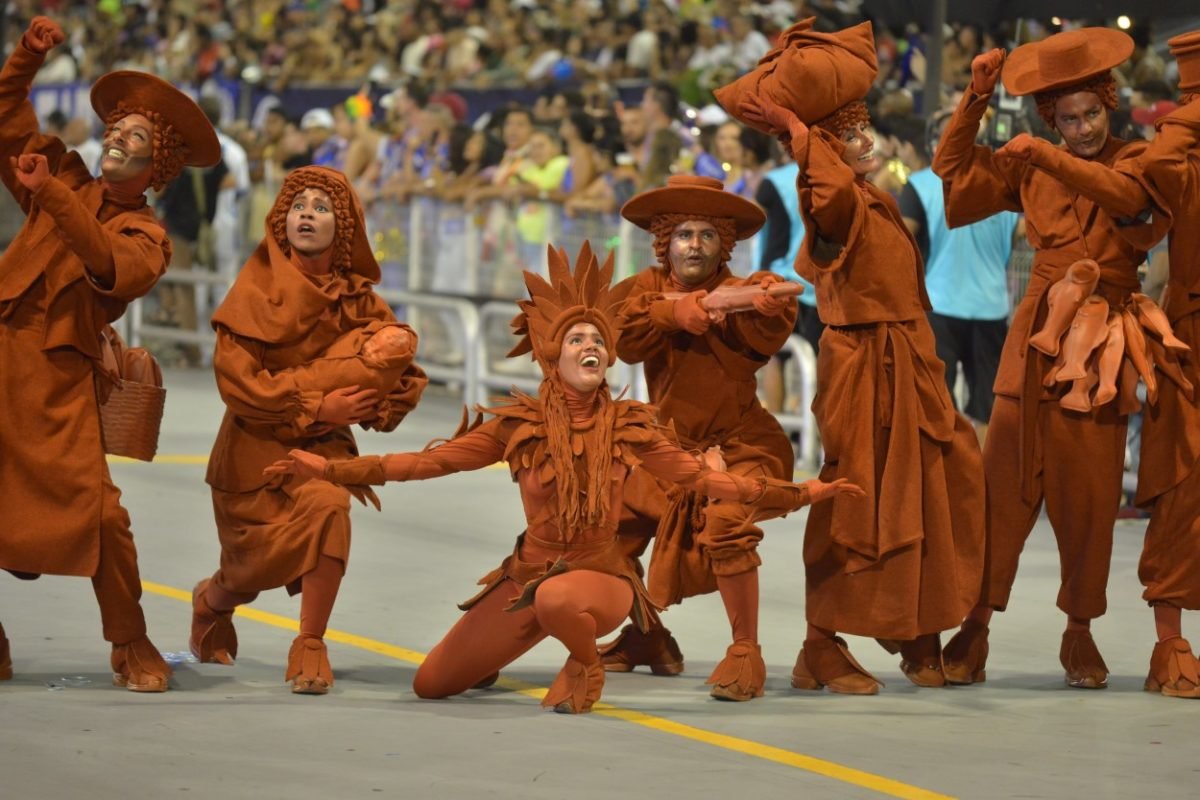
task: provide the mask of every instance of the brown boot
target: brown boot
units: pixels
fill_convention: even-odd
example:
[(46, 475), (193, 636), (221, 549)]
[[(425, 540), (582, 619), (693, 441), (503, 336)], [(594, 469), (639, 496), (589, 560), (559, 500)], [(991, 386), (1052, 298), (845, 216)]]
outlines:
[(1075, 688), (1100, 689), (1106, 688), (1109, 671), (1089, 631), (1068, 629), (1064, 632), (1060, 652), (1060, 661), (1066, 671), (1065, 680), (1068, 685)]
[(1050, 287), (1047, 293), (1048, 315), (1043, 327), (1028, 340), (1030, 346), (1051, 357), (1059, 355), (1061, 337), (1067, 331), (1076, 313), (1094, 290), (1099, 278), (1099, 265), (1093, 260), (1081, 259), (1070, 266), (1065, 276)]
[(900, 668), (912, 683), (920, 687), (933, 688), (944, 687), (946, 683), (942, 660), (942, 651), (939, 634), (935, 633), (921, 636), (914, 640), (902, 642), (899, 649), (902, 659)]
[(684, 659), (677, 642), (666, 628), (660, 625), (643, 634), (636, 625), (630, 624), (624, 627), (617, 639), (607, 644), (601, 645), (599, 651), (604, 670), (616, 672), (631, 672), (638, 666), (649, 666), (653, 674), (663, 676), (679, 675), (684, 669)]
[(113, 673), (113, 684), (135, 692), (152, 693), (164, 692), (168, 690), (168, 681), (173, 673), (155, 646), (145, 635), (126, 644), (114, 644), (111, 659)]
[(860, 665), (849, 652), (845, 641), (840, 637), (807, 639), (798, 655), (791, 682), (794, 688), (805, 690), (818, 690), (827, 686), (831, 692), (861, 695), (875, 695), (883, 684)]
[(989, 652), (988, 636), (989, 628), (969, 617), (963, 623), (959, 630), (946, 645), (942, 653), (943, 673), (947, 683), (954, 685), (965, 685), (986, 682), (986, 663)]
[(552, 709), (558, 713), (568, 713), (572, 714), (587, 713), (599, 699), (605, 682), (605, 668), (599, 661), (586, 665), (569, 656), (541, 703), (544, 708)]
[(236, 657), (238, 646), (237, 636), (232, 621), (233, 611), (216, 611), (210, 607), (205, 596), (210, 579), (204, 579), (195, 585), (193, 592), (193, 611), (189, 644), (190, 652), (202, 663), (216, 663), (232, 665)]
[(1169, 640), (1157, 642), (1153, 650), (1150, 662), (1150, 672), (1145, 682), (1145, 691), (1158, 692), (1168, 697), (1183, 698), (1200, 698), (1200, 666), (1187, 640), (1181, 637), (1175, 637)]
[(0, 625), (0, 680), (8, 680), (12, 678), (13, 674), (11, 657), (9, 641), (7, 639), (2, 625)]
[(706, 682), (713, 685), (710, 695), (718, 700), (746, 701), (763, 696), (766, 676), (766, 666), (761, 654), (761, 647), (755, 642), (748, 640), (738, 640), (728, 647), (725, 657), (718, 664)]
[(289, 652), (287, 670), (285, 676), (285, 681), (291, 681), (293, 693), (303, 694), (324, 695), (335, 682), (328, 657), (327, 649), (323, 639), (301, 635), (294, 639)]

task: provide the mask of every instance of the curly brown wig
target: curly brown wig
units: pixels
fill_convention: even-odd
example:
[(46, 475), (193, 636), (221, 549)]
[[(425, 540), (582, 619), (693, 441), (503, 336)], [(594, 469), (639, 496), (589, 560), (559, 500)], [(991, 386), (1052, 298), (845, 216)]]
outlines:
[(721, 217), (713, 217), (691, 214), (662, 214), (654, 217), (649, 230), (654, 237), (654, 252), (660, 264), (670, 269), (669, 254), (671, 236), (675, 228), (686, 221), (697, 220), (713, 224), (721, 238), (721, 251), (718, 269), (729, 261), (733, 248), (736, 243), (736, 225), (733, 219)]
[(1116, 110), (1118, 104), (1116, 84), (1111, 72), (1105, 72), (1083, 82), (1059, 89), (1034, 94), (1038, 114), (1048, 127), (1056, 130), (1055, 117), (1056, 102), (1063, 97), (1080, 92), (1092, 92), (1098, 95), (1103, 105), (1110, 111)]
[(140, 107), (120, 103), (105, 119), (106, 130), (105, 137), (119, 120), (131, 114), (139, 114), (151, 121), (153, 127), (152, 136), (152, 162), (151, 185), (158, 192), (181, 174), (189, 154), (189, 148), (185, 145), (181, 136), (163, 116), (154, 111)]
[(268, 228), (281, 250), (290, 255), (291, 247), (287, 239), (286, 224), (287, 215), (296, 196), (307, 189), (320, 189), (330, 197), (335, 217), (335, 231), (332, 264), (335, 271), (349, 271), (351, 266), (351, 249), (356, 226), (356, 221), (349, 192), (343, 184), (315, 170), (299, 169), (289, 174), (285, 179), (267, 219)]
[(820, 127), (839, 137), (846, 131), (864, 124), (870, 124), (869, 112), (864, 102), (856, 101), (847, 104), (838, 109), (832, 114), (814, 123), (814, 127)]

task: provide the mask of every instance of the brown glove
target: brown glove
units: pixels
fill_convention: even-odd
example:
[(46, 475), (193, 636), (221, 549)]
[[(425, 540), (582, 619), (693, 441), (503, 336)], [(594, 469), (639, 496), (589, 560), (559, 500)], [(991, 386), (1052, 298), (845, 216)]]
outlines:
[(704, 291), (689, 292), (681, 298), (675, 301), (673, 312), (676, 323), (684, 330), (694, 335), (703, 335), (711, 325), (711, 320), (708, 312), (702, 305), (703, 298), (708, 294)]

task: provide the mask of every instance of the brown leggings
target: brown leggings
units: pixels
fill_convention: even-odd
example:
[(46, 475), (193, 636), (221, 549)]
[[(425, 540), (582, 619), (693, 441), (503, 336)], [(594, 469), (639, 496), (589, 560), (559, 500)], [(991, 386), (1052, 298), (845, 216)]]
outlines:
[(521, 592), (521, 586), (507, 579), (470, 608), (431, 651), (416, 673), (413, 688), (418, 696), (429, 699), (448, 697), (465, 691), (510, 663), (549, 635), (562, 642), (575, 660), (587, 665), (599, 661), (596, 640), (616, 629), (631, 611), (634, 592), (628, 581), (608, 574), (589, 570), (575, 570), (549, 578), (538, 587), (531, 607), (512, 612), (504, 610)]
[(146, 626), (140, 600), (142, 592), (136, 551), (131, 530), (129, 515), (120, 503), (120, 491), (111, 480), (106, 470), (102, 483), (99, 561), (97, 571), (92, 578), (93, 589), (99, 605), (104, 638), (114, 644), (125, 644), (146, 635)]
[[(302, 636), (322, 639), (329, 621), (344, 572), (344, 562), (326, 555), (321, 555), (315, 568), (301, 577), (300, 632)], [(206, 600), (212, 609), (218, 611), (229, 611), (239, 605), (251, 603), (257, 596), (258, 592), (234, 592), (221, 587), (213, 580), (207, 585)]]

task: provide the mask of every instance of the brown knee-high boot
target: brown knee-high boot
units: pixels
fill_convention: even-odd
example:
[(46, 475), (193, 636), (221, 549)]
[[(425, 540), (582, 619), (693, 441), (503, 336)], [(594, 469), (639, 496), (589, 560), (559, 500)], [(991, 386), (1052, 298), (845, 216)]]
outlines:
[(323, 639), (344, 571), (344, 563), (323, 554), (314, 569), (302, 577), (302, 591), (300, 625), (300, 634), (293, 642), (290, 650), (285, 680), (292, 681), (292, 693), (309, 694), (325, 694), (333, 684), (334, 678)]
[(759, 604), (759, 591), (758, 572), (756, 568), (734, 575), (717, 575), (717, 583), (731, 626), (733, 641), (722, 660), (717, 665), (706, 682), (713, 686), (710, 693), (715, 699), (736, 701), (746, 701), (764, 695), (766, 668), (757, 639), (757, 627)]

